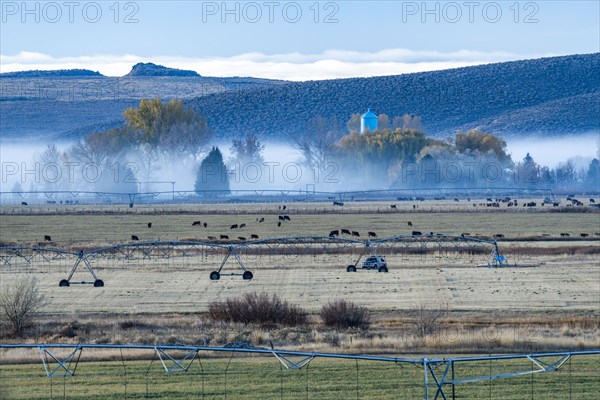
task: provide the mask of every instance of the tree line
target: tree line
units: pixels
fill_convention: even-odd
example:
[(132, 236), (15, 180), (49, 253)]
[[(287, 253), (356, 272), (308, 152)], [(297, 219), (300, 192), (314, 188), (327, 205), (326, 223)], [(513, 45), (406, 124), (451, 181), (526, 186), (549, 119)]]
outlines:
[[(600, 191), (600, 169), (598, 159), (592, 160), (587, 169), (578, 170), (572, 160), (563, 162), (553, 169), (537, 164), (529, 153), (523, 160), (513, 162), (504, 140), (491, 134), (477, 130), (462, 132), (444, 140), (429, 137), (425, 134), (421, 117), (411, 115), (393, 116), (379, 114), (379, 128), (373, 132), (360, 133), (360, 114), (352, 114), (345, 125), (332, 118), (317, 116), (311, 120), (307, 131), (290, 139), (307, 167), (325, 169), (329, 163), (336, 163), (341, 175), (350, 181), (366, 181), (373, 187), (452, 187), (513, 186), (550, 187), (567, 190), (585, 187)], [(214, 143), (215, 135), (206, 118), (177, 100), (165, 103), (158, 99), (143, 99), (137, 108), (129, 108), (124, 112), (125, 122), (123, 127), (90, 134), (79, 140), (63, 153), (50, 144), (38, 159), (44, 164), (68, 165), (74, 170), (94, 167), (104, 173), (93, 175), (94, 179), (67, 182), (73, 171), (56, 179), (46, 180), (44, 190), (63, 190), (89, 188), (97, 191), (119, 193), (132, 193), (149, 189), (151, 183), (166, 165), (173, 169), (173, 177), (184, 171), (194, 171), (195, 179), (194, 190), (201, 196), (228, 195), (230, 188), (228, 163), (263, 163), (265, 146), (256, 135), (250, 134), (233, 139), (230, 151), (232, 158), (225, 161), (222, 151)]]

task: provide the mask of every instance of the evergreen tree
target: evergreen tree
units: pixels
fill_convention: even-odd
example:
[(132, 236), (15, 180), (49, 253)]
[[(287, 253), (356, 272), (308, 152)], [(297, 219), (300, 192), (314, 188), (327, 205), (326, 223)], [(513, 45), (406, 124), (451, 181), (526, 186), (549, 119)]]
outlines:
[(198, 195), (213, 197), (217, 196), (230, 194), (229, 180), (226, 166), (224, 162), (222, 154), (218, 147), (213, 147), (205, 159), (203, 159), (198, 170), (195, 185), (195, 190)]
[(600, 163), (598, 159), (594, 158), (590, 163), (588, 169), (586, 177), (586, 184), (590, 186), (589, 189), (596, 191), (600, 191)]

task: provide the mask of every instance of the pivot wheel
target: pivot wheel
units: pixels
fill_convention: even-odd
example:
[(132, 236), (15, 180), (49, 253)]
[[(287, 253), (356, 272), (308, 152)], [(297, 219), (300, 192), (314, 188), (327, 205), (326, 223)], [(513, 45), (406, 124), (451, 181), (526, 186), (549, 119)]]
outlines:
[(388, 271), (388, 270), (387, 266), (382, 266), (377, 270), (380, 272), (387, 273)]
[(216, 271), (214, 271), (210, 273), (210, 279), (214, 281), (219, 280), (220, 278), (220, 273)]
[(69, 287), (70, 285), (69, 281), (65, 279), (64, 279), (59, 282), (59, 287)]
[(347, 270), (347, 272), (356, 272), (356, 267), (353, 265), (348, 265)]
[(94, 287), (104, 287), (104, 282), (100, 279), (98, 279), (94, 281)]
[(251, 280), (253, 277), (253, 275), (251, 271), (245, 271), (242, 276), (244, 280)]

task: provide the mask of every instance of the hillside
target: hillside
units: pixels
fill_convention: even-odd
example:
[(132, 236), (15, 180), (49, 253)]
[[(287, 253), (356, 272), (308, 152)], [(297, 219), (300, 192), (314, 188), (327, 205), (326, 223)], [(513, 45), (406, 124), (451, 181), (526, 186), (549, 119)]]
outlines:
[(77, 138), (91, 132), (118, 126), (123, 123), (122, 112), (129, 107), (136, 106), (141, 98), (182, 99), (208, 118), (210, 124), (220, 136), (233, 136), (251, 132), (270, 138), (285, 139), (294, 134), (308, 130), (312, 118), (319, 116), (336, 119), (342, 128), (352, 113), (363, 112), (369, 107), (377, 113), (384, 113), (390, 116), (412, 114), (421, 116), (427, 133), (434, 136), (445, 137), (459, 130), (478, 128), (506, 137), (514, 135), (559, 135), (600, 130), (600, 53), (508, 62), (448, 70), (392, 76), (301, 82), (289, 82), (254, 78), (217, 78), (198, 76), (156, 76), (163, 73), (178, 74), (180, 70), (144, 64), (133, 68), (138, 75), (121, 77), (83, 76), (68, 71), (58, 76), (21, 73), (4, 74), (0, 80), (0, 139), (41, 140), (51, 141)]
[(381, 77), (316, 81), (290, 84), (262, 90), (214, 95), (193, 100), (191, 104), (200, 112), (211, 117), (209, 122), (225, 134), (252, 132), (278, 136), (307, 130), (310, 119), (319, 115), (337, 119), (342, 126), (352, 113), (363, 112), (369, 107), (377, 113), (384, 113), (390, 116), (412, 114), (421, 116), (427, 132), (435, 136), (446, 136), (460, 129), (480, 128), (503, 136), (544, 133), (550, 135), (599, 130), (600, 99), (600, 54), (578, 55), (501, 63), (441, 71)]
[(137, 76), (167, 76), (190, 77), (201, 77), (198, 73), (194, 71), (171, 68), (166, 67), (158, 65), (151, 63), (138, 63), (133, 66), (132, 69), (126, 76), (130, 77)]
[(98, 72), (85, 69), (71, 69), (67, 70), (61, 69), (63, 70), (42, 70), (20, 71), (16, 72), (0, 73), (0, 79), (5, 78), (40, 78), (63, 77), (99, 77), (103, 75)]

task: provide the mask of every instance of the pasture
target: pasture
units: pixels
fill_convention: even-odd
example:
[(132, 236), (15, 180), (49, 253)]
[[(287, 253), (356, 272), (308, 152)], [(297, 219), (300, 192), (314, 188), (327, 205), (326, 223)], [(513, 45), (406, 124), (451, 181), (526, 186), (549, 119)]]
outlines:
[[(92, 265), (106, 285), (100, 289), (81, 284), (58, 288), (58, 282), (68, 274), (73, 263), (0, 266), (0, 288), (22, 275), (33, 275), (49, 301), (35, 329), (24, 339), (37, 342), (128, 343), (174, 343), (219, 346), (235, 341), (309, 351), (394, 354), (431, 354), (545, 351), (600, 348), (599, 303), (600, 295), (600, 212), (587, 206), (580, 209), (542, 207), (492, 210), (461, 203), (427, 201), (416, 207), (399, 203), (395, 210), (387, 203), (348, 203), (343, 207), (333, 207), (328, 203), (293, 203), (282, 210), (280, 204), (232, 204), (141, 206), (117, 209), (109, 206), (33, 207), (26, 213), (21, 208), (5, 207), (0, 210), (0, 242), (4, 245), (42, 246), (67, 249), (88, 249), (130, 242), (133, 234), (143, 241), (189, 240), (236, 243), (243, 237), (327, 236), (331, 230), (343, 228), (360, 233), (361, 237), (341, 236), (365, 241), (370, 230), (380, 238), (418, 231), (487, 238), (502, 234), (498, 244), (513, 267), (492, 269), (483, 267), (489, 255), (486, 251), (391, 251), (386, 254), (390, 272), (362, 271), (347, 274), (345, 266), (356, 261), (357, 251), (310, 254), (241, 254), (255, 278), (249, 281), (225, 273), (241, 271), (233, 259), (226, 264), (220, 281), (211, 281), (207, 276), (221, 264), (223, 254), (143, 260), (97, 259)], [(104, 399), (126, 390), (134, 397), (146, 393), (156, 398), (191, 398), (203, 386), (207, 398), (223, 398), (223, 359), (202, 360), (205, 373), (193, 371), (193, 385), (181, 385), (178, 377), (153, 376), (148, 384), (147, 362), (127, 361), (128, 381), (124, 385), (118, 371), (122, 363), (86, 363), (82, 365), (92, 378), (77, 377), (68, 384), (67, 397)], [(232, 398), (286, 398), (298, 395), (313, 398), (339, 398), (336, 384), (358, 374), (355, 370), (336, 375), (341, 364), (333, 362), (324, 366), (326, 374), (282, 371), (270, 360), (243, 358), (236, 365), (244, 371), (228, 380)], [(310, 323), (302, 327), (262, 326), (214, 323), (205, 316), (210, 303), (252, 292), (268, 292), (308, 310)], [(420, 396), (422, 372), (398, 372), (397, 366), (366, 366), (358, 372), (360, 384), (358, 398), (393, 398), (379, 390), (397, 385), (406, 398)], [(323, 326), (317, 313), (324, 304), (337, 299), (348, 299), (368, 308), (373, 320), (368, 331), (353, 330), (341, 331)], [(27, 355), (0, 352), (5, 362), (0, 368), (0, 379), (17, 388), (27, 379), (41, 380), (25, 392), (11, 392), (10, 398), (37, 397), (49, 381), (36, 375), (35, 365), (11, 365), (5, 363), (32, 361)], [(462, 398), (519, 398), (520, 390), (496, 382), (464, 387)], [(554, 398), (588, 398), (588, 383), (574, 390), (572, 381), (535, 385), (536, 397)], [(423, 337), (415, 333), (413, 311), (418, 308), (444, 311), (433, 332)], [(530, 379), (518, 378), (513, 381), (531, 395)], [(90, 279), (81, 269), (73, 279)], [(593, 364), (576, 370), (599, 369), (595, 358)], [(206, 239), (228, 234), (229, 240)], [(19, 342), (24, 340), (5, 337), (2, 341)], [(382, 374), (378, 368), (393, 368)], [(291, 218), (282, 222), (280, 214)], [(249, 384), (254, 378), (262, 384)]]

